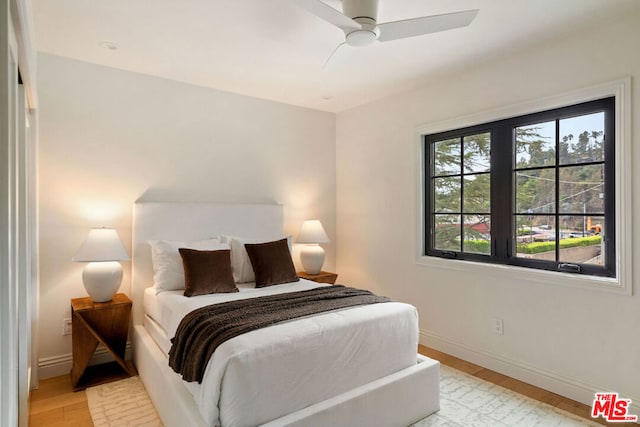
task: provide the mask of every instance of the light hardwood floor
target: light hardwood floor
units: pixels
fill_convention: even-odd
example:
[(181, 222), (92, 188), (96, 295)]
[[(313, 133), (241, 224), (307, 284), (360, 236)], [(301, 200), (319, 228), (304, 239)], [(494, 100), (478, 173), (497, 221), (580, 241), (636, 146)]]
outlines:
[[(89, 412), (85, 391), (73, 392), (69, 376), (66, 375), (40, 381), (40, 388), (31, 392), (30, 417), (30, 427), (78, 427), (93, 426)], [(522, 382), (449, 355), (423, 346), (419, 346), (420, 353), (437, 360), (443, 364), (535, 399), (546, 403), (590, 420), (590, 407), (537, 387)], [(598, 418), (599, 423), (604, 425), (629, 426), (638, 427), (638, 424), (622, 423), (609, 424)]]
[(30, 402), (30, 414), (29, 425), (31, 426), (64, 427), (62, 426), (92, 427), (93, 425), (89, 411), (86, 394), (84, 391), (74, 392), (71, 383), (70, 375), (65, 375), (40, 381), (39, 389), (31, 391)]

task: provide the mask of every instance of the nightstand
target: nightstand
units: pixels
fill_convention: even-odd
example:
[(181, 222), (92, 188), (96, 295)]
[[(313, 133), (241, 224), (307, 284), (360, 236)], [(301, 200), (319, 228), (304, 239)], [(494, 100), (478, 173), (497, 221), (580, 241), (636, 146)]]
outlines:
[[(74, 391), (82, 390), (88, 387), (135, 375), (136, 371), (131, 362), (125, 362), (124, 357), (131, 316), (132, 301), (124, 294), (118, 292), (111, 301), (101, 303), (95, 302), (89, 297), (71, 299), (72, 327), (72, 347), (73, 361), (71, 373), (71, 380)], [(102, 344), (115, 360), (115, 362), (90, 366), (88, 365), (98, 345)]]
[(309, 274), (303, 271), (297, 272), (296, 274), (301, 278), (321, 283), (335, 284), (338, 276), (336, 273), (327, 272), (325, 271), (321, 271), (317, 274)]

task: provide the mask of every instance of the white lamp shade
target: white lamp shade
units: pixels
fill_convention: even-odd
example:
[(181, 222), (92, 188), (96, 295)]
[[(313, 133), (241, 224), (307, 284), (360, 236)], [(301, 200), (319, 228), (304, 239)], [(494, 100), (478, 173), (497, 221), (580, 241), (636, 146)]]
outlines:
[(120, 239), (115, 229), (109, 228), (93, 228), (72, 260), (78, 262), (88, 262), (83, 271), (83, 283), (87, 292), (94, 302), (105, 302), (111, 300), (119, 288), (122, 281), (123, 271), (118, 261), (124, 261), (129, 260), (129, 256)]
[(299, 234), (296, 240), (296, 243), (307, 244), (312, 244), (327, 243), (330, 241), (320, 221), (318, 220), (305, 220), (302, 226)]
[(92, 229), (72, 260), (78, 262), (115, 261), (125, 261), (129, 260), (129, 256), (120, 239), (115, 229), (111, 228), (96, 228)]

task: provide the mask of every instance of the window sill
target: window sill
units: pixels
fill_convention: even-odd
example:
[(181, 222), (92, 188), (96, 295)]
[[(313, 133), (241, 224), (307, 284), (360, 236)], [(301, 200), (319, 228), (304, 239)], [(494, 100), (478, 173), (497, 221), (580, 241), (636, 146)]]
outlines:
[(439, 257), (419, 256), (416, 260), (416, 264), (425, 267), (468, 273), (476, 275), (480, 274), (495, 277), (499, 279), (510, 280), (517, 276), (517, 282), (523, 282), (549, 286), (559, 286), (594, 290), (623, 295), (632, 296), (631, 283), (625, 284), (619, 278), (610, 278), (549, 271), (499, 264), (493, 264), (463, 260), (453, 260)]

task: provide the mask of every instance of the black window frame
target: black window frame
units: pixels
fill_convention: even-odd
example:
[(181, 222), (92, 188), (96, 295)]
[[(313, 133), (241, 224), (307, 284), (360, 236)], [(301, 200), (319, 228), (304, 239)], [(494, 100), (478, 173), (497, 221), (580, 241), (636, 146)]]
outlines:
[[(542, 270), (606, 277), (616, 277), (616, 221), (615, 188), (615, 96), (600, 99), (466, 127), (426, 135), (422, 137), (424, 161), (424, 218), (423, 255), (427, 256), (524, 267)], [(604, 112), (604, 212), (606, 234), (602, 237), (606, 254), (604, 265), (580, 264), (515, 257), (516, 242), (513, 236), (516, 222), (514, 180), (516, 168), (515, 161), (515, 129), (519, 127), (551, 121), (555, 121), (556, 149), (556, 163), (548, 168), (554, 168), (557, 177), (562, 166), (558, 160), (560, 140), (558, 121), (564, 119), (599, 112)], [(462, 141), (464, 137), (488, 132), (491, 136), (491, 167), (490, 171), (491, 223), (490, 255), (458, 251), (435, 249), (434, 216), (435, 212), (432, 208), (434, 197), (434, 186), (432, 182), (434, 175), (434, 143), (458, 137)], [(567, 213), (557, 210), (552, 214), (555, 218), (555, 241), (559, 243), (560, 235), (559, 218)], [(556, 201), (558, 198), (559, 179), (555, 179)], [(556, 245), (556, 259), (558, 259), (559, 245)], [(464, 175), (463, 168), (460, 175)], [(463, 195), (461, 190), (461, 204)]]

